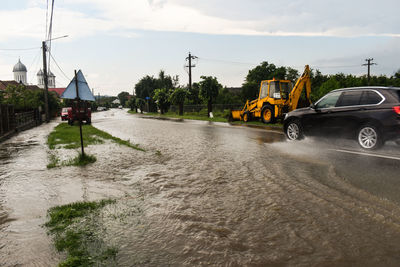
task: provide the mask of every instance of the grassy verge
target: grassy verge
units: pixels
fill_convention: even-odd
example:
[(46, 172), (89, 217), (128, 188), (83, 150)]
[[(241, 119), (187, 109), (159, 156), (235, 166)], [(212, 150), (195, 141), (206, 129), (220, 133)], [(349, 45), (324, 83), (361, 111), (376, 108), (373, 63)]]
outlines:
[[(52, 131), (48, 137), (48, 145), (50, 149), (54, 149), (58, 146), (68, 149), (74, 149), (80, 147), (80, 133), (78, 129), (79, 126), (71, 126), (66, 123), (61, 123)], [(111, 140), (119, 144), (127, 146), (137, 150), (145, 151), (136, 144), (132, 144), (128, 141), (113, 136), (90, 125), (82, 125), (83, 138), (85, 147), (92, 144), (99, 144), (104, 143), (104, 140), (107, 139)]]
[(58, 265), (60, 266), (70, 267), (75, 266), (108, 266), (114, 261), (118, 250), (114, 247), (107, 246), (101, 236), (101, 226), (98, 222), (98, 214), (100, 210), (107, 205), (115, 203), (115, 200), (108, 199), (97, 202), (78, 202), (66, 205), (54, 207), (48, 210), (48, 215), (49, 219), (45, 224), (49, 232), (52, 236), (56, 249), (61, 252), (65, 252), (67, 256), (65, 260)]
[[(226, 111), (224, 112), (217, 112), (215, 113), (213, 118), (209, 118), (206, 113), (205, 115), (200, 113), (186, 113), (182, 116), (181, 116), (176, 113), (172, 112), (168, 112), (162, 115), (159, 113), (155, 113), (151, 112), (142, 114), (142, 115), (153, 116), (168, 118), (188, 119), (193, 120), (199, 120), (217, 122), (229, 122), (230, 124), (247, 125), (269, 126), (276, 127), (282, 127), (282, 123), (276, 123), (266, 124), (260, 121), (255, 121), (257, 120), (247, 122), (241, 121), (229, 121), (227, 117), (230, 115)], [(128, 113), (135, 114), (139, 114), (134, 111), (128, 111)]]
[[(53, 150), (57, 148), (74, 149), (80, 148), (80, 135), (78, 126), (71, 126), (65, 123), (61, 123), (52, 131), (48, 137), (47, 143), (50, 149)], [(137, 150), (144, 151), (139, 145), (130, 143), (130, 142), (113, 136), (90, 125), (83, 125), (82, 133), (83, 132), (84, 147), (94, 144), (99, 144), (104, 143), (104, 140), (111, 140), (119, 144), (124, 145)], [(62, 162), (53, 152), (49, 156), (49, 162), (47, 166), (48, 169), (63, 166), (83, 166), (96, 161), (96, 157), (85, 153), (84, 155), (80, 154), (76, 157)]]

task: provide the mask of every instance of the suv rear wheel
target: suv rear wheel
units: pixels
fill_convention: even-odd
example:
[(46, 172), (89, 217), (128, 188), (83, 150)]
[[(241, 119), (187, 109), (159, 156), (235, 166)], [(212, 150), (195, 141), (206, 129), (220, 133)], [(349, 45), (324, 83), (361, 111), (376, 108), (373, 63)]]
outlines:
[(357, 133), (357, 140), (359, 144), (363, 149), (372, 150), (379, 148), (383, 143), (382, 140), (381, 136), (379, 132), (375, 126), (371, 125), (362, 125), (364, 126), (360, 127)]

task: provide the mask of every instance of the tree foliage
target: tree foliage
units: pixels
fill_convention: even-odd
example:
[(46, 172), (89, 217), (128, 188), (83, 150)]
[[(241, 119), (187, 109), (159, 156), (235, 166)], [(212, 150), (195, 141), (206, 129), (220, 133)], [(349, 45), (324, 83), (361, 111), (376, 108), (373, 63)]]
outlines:
[(129, 96), (129, 93), (125, 91), (121, 91), (123, 92), (120, 92), (117, 96), (119, 100), (121, 105), (124, 107), (126, 106)]
[(144, 99), (149, 98), (149, 107), (151, 111), (157, 111), (157, 106), (154, 99), (155, 90), (157, 89), (164, 88), (168, 90), (173, 88), (178, 82), (178, 76), (172, 77), (169, 75), (165, 75), (165, 72), (161, 69), (157, 78), (148, 75), (139, 80), (139, 81), (135, 86), (135, 93), (137, 97)]
[(178, 105), (179, 107), (179, 115), (183, 115), (183, 105), (186, 99), (188, 92), (186, 89), (181, 88), (177, 88), (171, 93), (170, 98), (170, 102), (175, 105)]
[(161, 88), (163, 89), (156, 89), (154, 92), (154, 100), (156, 101), (157, 105), (160, 110), (161, 114), (163, 114), (168, 111), (170, 104), (169, 100), (170, 96), (169, 90), (165, 88)]
[[(8, 85), (2, 93), (1, 103), (6, 104), (10, 104), (14, 106), (14, 109), (18, 111), (35, 109), (41, 107), (43, 111), (45, 102), (44, 97), (44, 90), (37, 90), (27, 89), (24, 84), (20, 84), (16, 86), (14, 85)], [(49, 92), (48, 96), (49, 110), (51, 114), (58, 112), (60, 108), (60, 101), (55, 92)]]
[(144, 99), (140, 98), (136, 98), (136, 104), (137, 108), (139, 108), (141, 113), (143, 113), (145, 107), (146, 101)]
[(127, 102), (127, 104), (131, 111), (135, 110), (137, 113), (137, 107), (138, 109), (137, 102), (137, 97), (135, 96), (131, 96), (131, 97)]
[(200, 95), (208, 104), (208, 116), (210, 116), (210, 112), (212, 112), (212, 104), (213, 100), (215, 100), (218, 95), (219, 92), (222, 87), (222, 85), (218, 82), (216, 77), (208, 76), (201, 76), (202, 81), (200, 81)]
[(245, 81), (242, 86), (242, 100), (245, 101), (248, 99), (254, 99), (258, 97), (260, 85), (262, 80), (281, 79), (285, 79), (293, 81), (297, 79), (299, 75), (297, 70), (289, 67), (278, 67), (274, 64), (270, 64), (265, 61), (259, 65), (249, 71), (246, 77)]

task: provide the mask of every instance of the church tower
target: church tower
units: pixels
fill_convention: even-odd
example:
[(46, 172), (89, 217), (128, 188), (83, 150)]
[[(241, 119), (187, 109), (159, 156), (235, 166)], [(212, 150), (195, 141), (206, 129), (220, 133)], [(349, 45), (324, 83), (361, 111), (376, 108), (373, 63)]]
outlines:
[[(48, 73), (48, 88), (54, 88), (56, 87), (55, 80), (55, 76), (50, 70)], [(38, 73), (37, 72), (38, 85), (40, 88), (44, 88), (44, 72), (40, 69)]]
[(25, 65), (21, 63), (20, 58), (18, 62), (13, 68), (14, 78), (14, 80), (20, 83), (27, 84), (27, 69)]

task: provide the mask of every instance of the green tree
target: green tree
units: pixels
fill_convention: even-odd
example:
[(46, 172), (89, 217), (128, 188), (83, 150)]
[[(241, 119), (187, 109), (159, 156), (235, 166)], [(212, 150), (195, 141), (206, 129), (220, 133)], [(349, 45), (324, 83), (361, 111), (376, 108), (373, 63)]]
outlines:
[(187, 96), (187, 104), (197, 105), (202, 104), (202, 100), (199, 94), (200, 90), (200, 84), (198, 83), (193, 83), (191, 89), (188, 89)]
[(222, 85), (218, 83), (217, 78), (209, 76), (201, 76), (202, 81), (200, 81), (200, 94), (202, 98), (206, 101), (207, 101), (208, 111), (208, 117), (212, 111), (212, 104), (213, 100), (217, 97), (219, 92), (222, 87)]
[(154, 92), (154, 100), (156, 101), (157, 105), (160, 110), (161, 114), (163, 114), (168, 111), (170, 104), (169, 99), (170, 93), (169, 95), (169, 90), (165, 88), (161, 89), (156, 89)]
[(217, 97), (216, 98), (215, 103), (220, 104), (239, 104), (242, 102), (240, 96), (235, 94), (231, 92), (225, 87), (224, 88), (220, 88), (220, 90)]
[(134, 109), (137, 114), (137, 111), (138, 107), (136, 102), (137, 98), (136, 96), (132, 96), (128, 101), (127, 104), (132, 112)]
[(141, 113), (143, 113), (146, 102), (143, 98), (137, 98), (136, 100), (136, 104), (137, 108), (139, 108)]
[(128, 100), (129, 94), (128, 92), (124, 91), (122, 92), (120, 92), (117, 96), (122, 106), (125, 107)]
[(295, 70), (289, 68), (289, 74), (287, 68), (283, 67), (277, 67), (273, 64), (269, 64), (268, 62), (262, 62), (262, 63), (249, 71), (246, 77), (245, 81), (242, 86), (242, 100), (245, 101), (249, 99), (254, 99), (258, 97), (260, 85), (262, 80), (270, 80), (274, 78), (279, 79), (293, 79), (296, 74)]
[(171, 103), (172, 103), (179, 106), (179, 115), (183, 116), (183, 107), (187, 94), (187, 90), (182, 88), (176, 88), (172, 93), (170, 96), (170, 99)]

